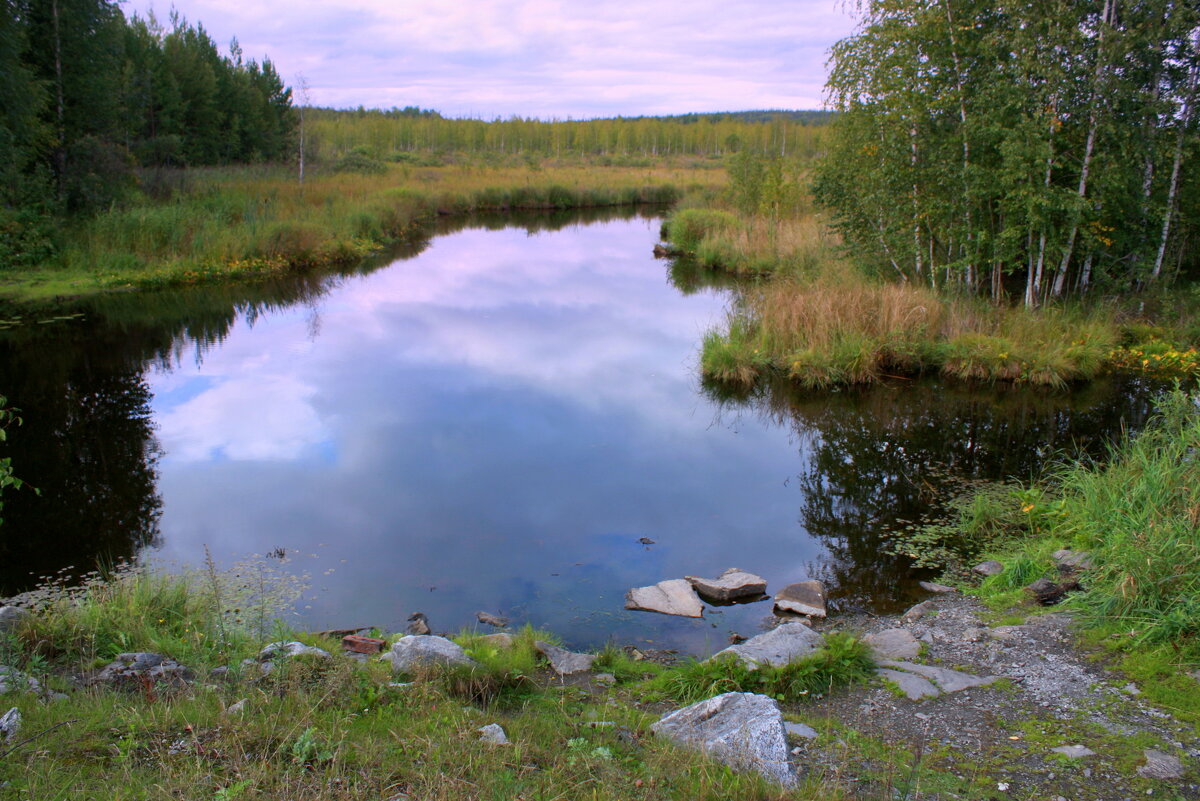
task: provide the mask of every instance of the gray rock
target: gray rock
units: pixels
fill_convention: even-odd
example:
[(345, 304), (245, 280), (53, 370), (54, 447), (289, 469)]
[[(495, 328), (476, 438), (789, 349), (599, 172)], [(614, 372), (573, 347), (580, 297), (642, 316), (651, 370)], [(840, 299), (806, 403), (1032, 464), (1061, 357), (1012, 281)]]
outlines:
[(925, 601), (917, 604), (907, 610), (902, 616), (901, 620), (905, 623), (911, 623), (916, 621), (935, 609), (933, 605), (930, 601)]
[(19, 708), (13, 707), (0, 717), (0, 738), (6, 742), (14, 739), (21, 727), (21, 714)]
[(275, 667), (274, 663), (269, 661), (260, 663), (255, 659), (244, 659), (241, 663), (243, 669), (243, 675), (247, 678), (254, 678), (248, 673), (257, 673), (259, 677), (265, 676), (271, 673)]
[(248, 699), (242, 699), (228, 706), (225, 710), (225, 715), (232, 715), (241, 714), (245, 709)]
[(751, 667), (756, 667), (764, 664), (778, 667), (786, 664), (797, 658), (810, 654), (823, 645), (823, 637), (803, 623), (791, 622), (759, 635), (737, 645), (731, 646), (715, 654), (711, 659), (717, 659), (729, 654), (735, 655)]
[(0, 694), (22, 692), (28, 692), (38, 694), (42, 692), (42, 686), (38, 680), (14, 668), (0, 665)]
[(28, 618), (30, 614), (27, 610), (20, 607), (12, 606), (4, 606), (0, 608), (0, 632), (4, 632), (13, 630), (24, 620)]
[(876, 670), (876, 674), (883, 678), (896, 684), (910, 700), (920, 700), (927, 697), (936, 697), (942, 693), (930, 682), (922, 677), (901, 671), (881, 668)]
[(1052, 752), (1064, 755), (1073, 759), (1077, 759), (1095, 755), (1095, 752), (1084, 746), (1076, 744), (1076, 745), (1059, 746), (1051, 749)]
[(428, 623), (427, 615), (417, 611), (408, 618), (408, 624), (406, 628), (406, 633), (410, 635), (429, 635), (432, 633)]
[(956, 588), (931, 582), (922, 581), (919, 582), (919, 586), (926, 591), (938, 594), (944, 594), (956, 592)]
[(481, 740), (488, 743), (498, 745), (505, 745), (510, 744), (505, 731), (499, 724), (492, 723), (484, 726), (477, 729), (480, 735)]
[(715, 603), (729, 603), (739, 599), (759, 597), (766, 592), (767, 582), (761, 577), (737, 568), (729, 568), (714, 580), (691, 576), (684, 577), (702, 598)]
[(1143, 777), (1164, 780), (1178, 779), (1184, 776), (1184, 767), (1180, 759), (1172, 755), (1151, 749), (1144, 749), (1146, 763), (1137, 769), (1137, 773)]
[(808, 580), (786, 586), (775, 595), (774, 604), (776, 610), (823, 618), (827, 616), (825, 588), (821, 582), (814, 580)]
[(380, 659), (389, 662), (395, 672), (408, 672), (416, 668), (443, 665), (478, 665), (475, 661), (469, 658), (460, 646), (446, 638), (433, 635), (409, 635), (397, 640), (389, 651), (382, 654)]
[(501, 616), (494, 615), (484, 611), (480, 611), (475, 614), (478, 621), (496, 628), (503, 628), (509, 624), (509, 619)]
[(1025, 627), (1020, 625), (1011, 625), (992, 628), (986, 630), (989, 636), (1001, 642), (1010, 642), (1015, 641), (1023, 637), (1025, 633)]
[(705, 752), (713, 758), (737, 770), (752, 770), (777, 783), (787, 787), (794, 785), (796, 778), (788, 762), (788, 748), (782, 715), (776, 702), (765, 695), (733, 692), (720, 695), (683, 708), (665, 716), (650, 727), (653, 732), (678, 744)]
[(598, 673), (593, 676), (594, 683), (600, 686), (610, 687), (615, 685), (617, 680), (614, 674), (610, 673)]
[(683, 579), (673, 579), (660, 582), (651, 586), (630, 589), (626, 595), (625, 609), (656, 612), (670, 615), (697, 618), (702, 617), (704, 607), (690, 583)]
[(309, 646), (297, 641), (279, 641), (265, 646), (260, 652), (258, 658), (262, 662), (275, 660), (280, 658), (302, 656), (310, 656), (322, 658), (331, 658), (331, 654), (323, 649), (317, 647)]
[(548, 659), (554, 671), (560, 676), (571, 675), (588, 671), (597, 657), (595, 655), (572, 652), (542, 641), (535, 641), (534, 646), (536, 650)]
[(1063, 549), (1053, 552), (1052, 557), (1060, 568), (1086, 570), (1091, 569), (1094, 565), (1092, 557), (1090, 553), (1085, 551), (1074, 551), (1067, 549)]
[(902, 629), (889, 629), (868, 635), (862, 639), (873, 651), (879, 657), (889, 659), (913, 659), (920, 653), (921, 645), (911, 633)]
[(972, 570), (984, 576), (990, 576), (997, 575), (1005, 570), (1003, 564), (998, 561), (991, 560), (978, 564)]
[(977, 676), (959, 671), (938, 667), (907, 662), (885, 661), (880, 664), (886, 667), (917, 674), (931, 680), (944, 692), (954, 692), (965, 689), (987, 685), (999, 680), (998, 676)]
[(516, 640), (513, 635), (506, 633), (497, 633), (486, 635), (479, 638), (478, 643), (499, 649), (505, 649), (510, 648), (515, 644)]
[(92, 679), (92, 683), (104, 683), (118, 685), (134, 682), (140, 683), (146, 680), (176, 685), (182, 685), (187, 683), (194, 677), (191, 670), (175, 661), (158, 654), (142, 652), (120, 654), (98, 674)]
[(784, 726), (787, 735), (808, 739), (813, 739), (819, 736), (818, 732), (807, 724), (785, 721)]

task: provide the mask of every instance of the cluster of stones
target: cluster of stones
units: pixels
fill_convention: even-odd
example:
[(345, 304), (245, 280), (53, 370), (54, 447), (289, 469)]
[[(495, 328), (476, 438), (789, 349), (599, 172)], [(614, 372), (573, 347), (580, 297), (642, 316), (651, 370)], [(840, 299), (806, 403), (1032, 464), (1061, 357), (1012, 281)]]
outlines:
[[(1057, 603), (1068, 593), (1081, 588), (1077, 576), (1081, 572), (1093, 569), (1094, 563), (1090, 552), (1062, 549), (1052, 553), (1059, 575), (1058, 582), (1044, 576), (1026, 586), (1025, 590), (1041, 605), (1052, 605)], [(998, 575), (1004, 571), (1004, 566), (1000, 561), (990, 560), (977, 565), (972, 569), (981, 576), (988, 577)]]
[[(705, 601), (713, 605), (724, 605), (759, 601), (767, 598), (767, 581), (762, 577), (738, 568), (730, 568), (714, 579), (687, 575), (682, 579), (668, 579), (649, 586), (633, 588), (626, 593), (625, 608), (637, 611), (647, 611), (683, 617), (702, 618)], [(774, 595), (774, 608), (777, 613), (824, 618), (826, 614), (825, 588), (820, 581), (810, 580), (787, 585)]]

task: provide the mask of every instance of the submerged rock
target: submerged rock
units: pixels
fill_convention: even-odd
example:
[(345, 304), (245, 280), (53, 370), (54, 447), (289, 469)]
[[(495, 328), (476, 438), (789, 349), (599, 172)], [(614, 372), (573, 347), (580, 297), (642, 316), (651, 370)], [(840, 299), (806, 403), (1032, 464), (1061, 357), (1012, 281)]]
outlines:
[(469, 658), (460, 646), (446, 638), (432, 635), (412, 635), (403, 637), (394, 643), (391, 649), (380, 656), (381, 660), (389, 662), (395, 672), (408, 672), (417, 668), (443, 665), (478, 665), (475, 661)]
[(560, 676), (577, 674), (590, 670), (597, 657), (595, 655), (571, 652), (548, 643), (541, 641), (537, 641), (533, 644), (537, 650), (549, 660), (553, 669)]
[(497, 628), (505, 628), (509, 623), (509, 619), (501, 616), (494, 615), (484, 611), (478, 611), (476, 614), (476, 619), (485, 624)]
[(808, 580), (786, 586), (775, 595), (774, 604), (776, 610), (814, 617), (826, 618), (826, 595), (824, 586), (820, 581)]
[(713, 758), (737, 770), (752, 770), (777, 783), (789, 787), (795, 784), (796, 779), (788, 760), (788, 750), (783, 718), (777, 703), (767, 696), (733, 691), (691, 705), (665, 716), (651, 726), (653, 732), (678, 744), (703, 751)]
[(890, 659), (913, 659), (920, 653), (921, 645), (917, 639), (908, 631), (901, 629), (889, 629), (869, 634), (863, 638), (863, 642), (867, 644), (877, 656)]
[(778, 667), (787, 664), (793, 660), (810, 654), (823, 645), (823, 637), (803, 623), (793, 622), (784, 624), (770, 631), (756, 636), (743, 643), (731, 646), (715, 654), (711, 659), (716, 659), (732, 653), (751, 667), (766, 665)]
[(664, 580), (652, 586), (629, 589), (626, 597), (625, 609), (655, 612), (670, 615), (697, 618), (702, 617), (704, 607), (690, 583), (683, 579)]
[(767, 581), (761, 577), (737, 568), (728, 568), (715, 579), (687, 576), (685, 578), (702, 598), (714, 603), (728, 603), (747, 598), (756, 598), (766, 593)]

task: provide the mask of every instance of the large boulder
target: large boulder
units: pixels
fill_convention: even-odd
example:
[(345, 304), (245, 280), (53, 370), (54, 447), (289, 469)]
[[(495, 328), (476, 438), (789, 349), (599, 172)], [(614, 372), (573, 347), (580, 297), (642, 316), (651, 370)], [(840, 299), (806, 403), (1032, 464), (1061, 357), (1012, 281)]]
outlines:
[(704, 607), (692, 586), (687, 580), (681, 579), (664, 580), (652, 586), (635, 588), (629, 590), (626, 596), (625, 608), (640, 611), (648, 611), (677, 616), (697, 618), (702, 617)]
[(825, 589), (821, 581), (810, 580), (787, 585), (775, 595), (774, 606), (777, 611), (824, 618), (827, 614)]
[(748, 693), (730, 692), (696, 703), (665, 716), (651, 726), (652, 732), (683, 746), (703, 751), (715, 759), (738, 770), (752, 770), (783, 786), (793, 786), (797, 779), (788, 761), (788, 748), (783, 718), (777, 703), (768, 696)]
[(479, 664), (466, 655), (460, 646), (446, 638), (434, 635), (409, 635), (397, 640), (390, 650), (381, 655), (380, 659), (389, 662), (395, 672), (407, 672), (424, 667), (456, 665), (473, 666)]
[(743, 660), (750, 668), (766, 665), (778, 667), (787, 664), (795, 659), (809, 655), (823, 645), (823, 637), (803, 623), (793, 622), (783, 624), (772, 630), (756, 636), (744, 642), (727, 648), (714, 655), (711, 659), (715, 659), (732, 654)]
[(729, 568), (714, 580), (687, 575), (685, 578), (702, 598), (713, 603), (730, 603), (740, 600), (759, 597), (766, 593), (767, 581), (761, 577), (737, 568)]

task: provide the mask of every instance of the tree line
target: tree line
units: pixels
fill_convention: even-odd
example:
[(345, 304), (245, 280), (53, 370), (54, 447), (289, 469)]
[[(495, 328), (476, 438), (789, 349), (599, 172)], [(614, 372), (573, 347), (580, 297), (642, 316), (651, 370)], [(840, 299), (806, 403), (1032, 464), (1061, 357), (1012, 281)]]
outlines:
[(1200, 191), (1193, 159), (1198, 144), (1196, 104), (1200, 70), (1200, 11), (1194, 3), (1156, 0), (866, 0), (858, 32), (834, 46), (829, 94), (837, 114), (816, 182), (816, 196), (830, 211), (847, 244), (859, 258), (901, 278), (934, 286), (957, 285), (998, 298), (1019, 292), (1027, 306), (1100, 287), (1116, 290), (1160, 282), (1197, 264), (1191, 251)]
[(165, 26), (152, 15), (125, 17), (117, 3), (109, 0), (0, 0), (0, 254), (30, 216), (86, 212), (107, 206), (134, 186), (136, 167), (210, 165), (287, 159), (292, 154), (295, 124), (290, 92), (269, 60), (246, 59), (235, 39), (224, 55), (201, 24), (192, 25), (174, 10)]

